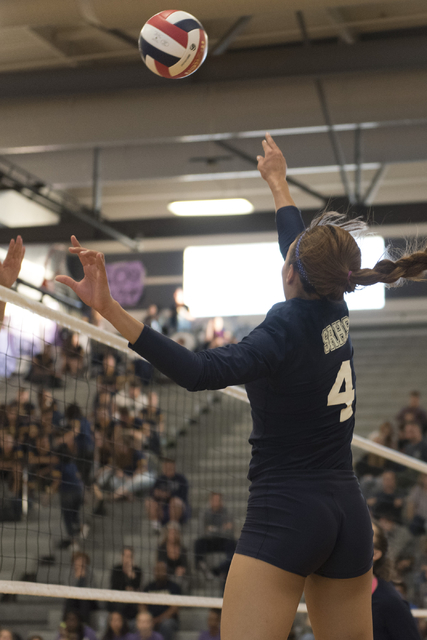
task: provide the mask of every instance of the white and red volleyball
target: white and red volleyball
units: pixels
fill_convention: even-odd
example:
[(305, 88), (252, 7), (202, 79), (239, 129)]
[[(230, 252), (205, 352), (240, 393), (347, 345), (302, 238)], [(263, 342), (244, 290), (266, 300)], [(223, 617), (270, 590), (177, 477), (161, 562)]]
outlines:
[(165, 78), (177, 79), (189, 76), (197, 70), (205, 60), (208, 49), (208, 37), (201, 23), (193, 16), (187, 12), (176, 10), (165, 10), (155, 15), (147, 21), (141, 31), (138, 42), (141, 55), (144, 62), (151, 71)]

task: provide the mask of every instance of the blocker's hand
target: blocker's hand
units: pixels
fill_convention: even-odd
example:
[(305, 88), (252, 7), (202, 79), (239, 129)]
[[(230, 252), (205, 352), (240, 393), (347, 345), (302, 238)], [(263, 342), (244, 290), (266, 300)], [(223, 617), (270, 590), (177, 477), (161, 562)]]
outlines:
[(80, 244), (75, 236), (71, 236), (71, 241), (73, 246), (69, 248), (70, 253), (78, 255), (85, 274), (83, 280), (77, 282), (68, 276), (57, 276), (55, 280), (70, 287), (86, 305), (90, 306), (103, 315), (114, 301), (110, 292), (105, 265), (104, 254), (83, 248)]
[(263, 179), (268, 183), (271, 188), (278, 184), (282, 183), (286, 180), (287, 164), (283, 154), (269, 133), (266, 133), (265, 139), (263, 140), (262, 144), (265, 156), (259, 155), (257, 156), (258, 164), (258, 169)]
[(14, 283), (18, 277), (25, 253), (25, 246), (24, 248), (22, 237), (18, 235), (16, 241), (11, 239), (6, 257), (2, 264), (0, 260), (0, 285), (10, 288)]

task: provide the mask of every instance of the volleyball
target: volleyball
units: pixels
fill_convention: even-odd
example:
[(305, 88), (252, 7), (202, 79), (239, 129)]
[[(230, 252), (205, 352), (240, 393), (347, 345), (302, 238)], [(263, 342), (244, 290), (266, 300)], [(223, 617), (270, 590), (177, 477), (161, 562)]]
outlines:
[(177, 79), (187, 77), (196, 71), (205, 60), (208, 49), (208, 37), (201, 23), (193, 16), (187, 12), (176, 10), (165, 10), (155, 15), (147, 21), (141, 30), (138, 43), (142, 59), (146, 65), (152, 72), (165, 78)]

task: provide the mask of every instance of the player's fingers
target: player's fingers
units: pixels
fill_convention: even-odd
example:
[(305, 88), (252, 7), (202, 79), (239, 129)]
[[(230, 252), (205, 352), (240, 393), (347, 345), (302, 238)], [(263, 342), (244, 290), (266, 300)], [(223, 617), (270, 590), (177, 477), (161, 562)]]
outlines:
[(71, 238), (71, 242), (74, 248), (75, 247), (79, 247), (81, 246), (75, 235), (72, 235)]
[(262, 145), (265, 153), (267, 154), (271, 149), (266, 139), (265, 138), (262, 142)]
[(280, 150), (278, 146), (275, 142), (273, 138), (270, 133), (267, 132), (265, 137), (268, 144), (271, 149), (276, 150)]
[(68, 276), (62, 276), (60, 275), (55, 277), (55, 281), (56, 281), (69, 287), (74, 291), (76, 290), (76, 287), (78, 283)]

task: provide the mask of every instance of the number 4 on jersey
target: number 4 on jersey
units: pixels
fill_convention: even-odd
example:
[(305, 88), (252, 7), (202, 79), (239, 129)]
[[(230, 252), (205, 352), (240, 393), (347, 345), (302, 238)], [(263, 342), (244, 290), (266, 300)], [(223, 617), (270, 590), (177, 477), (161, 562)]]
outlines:
[(351, 417), (353, 413), (353, 409), (352, 405), (355, 395), (352, 383), (352, 374), (349, 360), (343, 361), (334, 384), (328, 396), (328, 406), (340, 405), (344, 404), (347, 406), (341, 410), (340, 417), (340, 422), (343, 422)]

